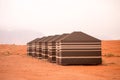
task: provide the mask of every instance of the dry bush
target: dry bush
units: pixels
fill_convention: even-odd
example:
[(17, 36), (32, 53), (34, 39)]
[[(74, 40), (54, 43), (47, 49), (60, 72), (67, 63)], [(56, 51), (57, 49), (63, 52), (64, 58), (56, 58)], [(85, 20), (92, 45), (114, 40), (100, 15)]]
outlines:
[(109, 57), (120, 57), (120, 55), (116, 55), (113, 53), (106, 53), (102, 56)]
[(115, 57), (115, 55), (111, 53), (108, 53), (103, 56), (107, 57)]
[(8, 51), (4, 51), (6, 52), (3, 52), (3, 55), (8, 56), (12, 54)]

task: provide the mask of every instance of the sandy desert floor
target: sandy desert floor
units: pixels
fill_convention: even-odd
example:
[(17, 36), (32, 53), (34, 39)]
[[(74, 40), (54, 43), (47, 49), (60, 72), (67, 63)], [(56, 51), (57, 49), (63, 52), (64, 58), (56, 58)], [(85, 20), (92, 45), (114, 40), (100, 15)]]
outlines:
[(103, 59), (102, 57), (103, 62), (102, 65), (76, 65), (64, 66), (58, 65), (54, 63), (50, 63), (44, 60), (40, 60), (26, 55), (26, 46), (8, 45), (0, 45), (0, 80), (120, 80), (120, 41), (103, 41), (102, 44)]

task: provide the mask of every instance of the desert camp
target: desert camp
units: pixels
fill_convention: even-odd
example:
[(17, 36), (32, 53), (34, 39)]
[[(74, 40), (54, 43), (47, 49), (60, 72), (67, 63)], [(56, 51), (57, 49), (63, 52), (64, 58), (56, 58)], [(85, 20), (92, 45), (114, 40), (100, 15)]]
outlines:
[[(37, 38), (34, 40), (27, 43), (28, 47), (28, 51), (29, 55), (31, 52), (33, 57), (37, 56), (42, 58), (40, 59), (46, 59), (47, 61), (56, 63), (62, 65), (78, 65), (83, 64), (87, 65), (90, 64), (88, 65), (96, 64), (100, 64), (102, 63), (101, 50), (101, 40), (100, 40), (89, 35), (85, 33), (81, 32), (71, 32), (73, 33), (59, 35), (45, 36), (41, 38)], [(32, 52), (31, 49), (31, 45), (32, 47)]]

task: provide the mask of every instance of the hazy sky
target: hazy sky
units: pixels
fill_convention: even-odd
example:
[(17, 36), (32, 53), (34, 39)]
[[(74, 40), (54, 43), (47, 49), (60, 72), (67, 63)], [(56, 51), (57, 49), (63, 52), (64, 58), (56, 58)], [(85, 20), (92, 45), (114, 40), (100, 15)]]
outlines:
[[(82, 31), (91, 35), (97, 38), (102, 39), (120, 39), (120, 0), (0, 0), (0, 31), (3, 31), (1, 32), (0, 33), (0, 43), (21, 43), (25, 43), (28, 39), (32, 39), (34, 37), (39, 37), (39, 35), (36, 36), (36, 34), (40, 33), (40, 37), (43, 35), (51, 35), (55, 34), (68, 33), (74, 31)], [(7, 39), (4, 37), (9, 37), (12, 40), (7, 42)], [(21, 40), (20, 38), (22, 38), (23, 42), (19, 41)], [(11, 34), (10, 36), (9, 34), (10, 32)], [(18, 36), (22, 36), (19, 38)], [(25, 35), (23, 35), (24, 32)], [(34, 33), (33, 34), (33, 35), (30, 34)], [(29, 37), (29, 38), (27, 37), (28, 35)]]

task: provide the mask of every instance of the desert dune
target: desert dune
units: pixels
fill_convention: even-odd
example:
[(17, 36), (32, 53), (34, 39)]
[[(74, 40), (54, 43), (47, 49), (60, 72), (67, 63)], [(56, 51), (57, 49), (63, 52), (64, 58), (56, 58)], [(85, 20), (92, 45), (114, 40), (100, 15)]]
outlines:
[(104, 62), (100, 65), (74, 65), (64, 66), (58, 65), (54, 63), (49, 63), (48, 61), (44, 60), (37, 59), (26, 55), (26, 51), (27, 47), (24, 45), (5, 45), (1, 44), (0, 47), (0, 80), (120, 80), (120, 40), (116, 40), (118, 41), (102, 41), (102, 60)]

